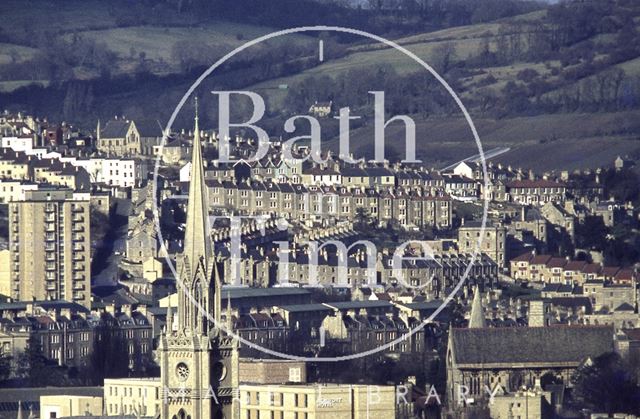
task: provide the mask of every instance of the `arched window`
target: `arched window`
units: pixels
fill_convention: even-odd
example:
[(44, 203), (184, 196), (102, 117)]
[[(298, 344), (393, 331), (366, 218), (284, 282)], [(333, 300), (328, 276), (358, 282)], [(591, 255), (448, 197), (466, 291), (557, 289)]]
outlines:
[(194, 298), (198, 304), (202, 304), (202, 287), (201, 282), (198, 278), (194, 284), (193, 288), (193, 292)]

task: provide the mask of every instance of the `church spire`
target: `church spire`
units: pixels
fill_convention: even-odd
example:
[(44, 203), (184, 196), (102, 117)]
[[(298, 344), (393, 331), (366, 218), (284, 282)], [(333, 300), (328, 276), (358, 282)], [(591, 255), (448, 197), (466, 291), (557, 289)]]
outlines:
[(474, 289), (474, 294), (468, 328), (485, 328), (486, 324), (482, 302), (481, 295), (478, 285), (476, 285)]
[(207, 189), (206, 189), (200, 136), (197, 97), (195, 103), (195, 121), (194, 136), (192, 148), (192, 160), (185, 233), (184, 250), (183, 254), (193, 270), (200, 259), (203, 258), (204, 266), (208, 266), (208, 262), (213, 256), (209, 225)]

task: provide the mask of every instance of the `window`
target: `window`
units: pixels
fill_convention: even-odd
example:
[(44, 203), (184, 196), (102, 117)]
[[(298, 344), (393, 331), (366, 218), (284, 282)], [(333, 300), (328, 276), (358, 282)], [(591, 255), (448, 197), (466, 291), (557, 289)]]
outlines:
[(289, 369), (289, 381), (292, 382), (301, 382), (301, 368), (299, 367), (292, 368), (294, 367), (290, 368)]

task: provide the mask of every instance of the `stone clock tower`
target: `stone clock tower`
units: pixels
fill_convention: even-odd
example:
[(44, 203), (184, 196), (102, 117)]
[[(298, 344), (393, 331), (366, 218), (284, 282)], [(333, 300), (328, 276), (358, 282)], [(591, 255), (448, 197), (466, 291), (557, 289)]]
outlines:
[(183, 254), (177, 257), (177, 271), (180, 277), (178, 283), (178, 303), (177, 320), (173, 316), (171, 306), (167, 315), (167, 326), (159, 345), (162, 391), (162, 419), (229, 419), (237, 417), (237, 402), (234, 398), (238, 385), (238, 341), (221, 329), (221, 285), (220, 276), (213, 254), (213, 245), (210, 235), (207, 192), (205, 181), (197, 113), (196, 109), (191, 174)]

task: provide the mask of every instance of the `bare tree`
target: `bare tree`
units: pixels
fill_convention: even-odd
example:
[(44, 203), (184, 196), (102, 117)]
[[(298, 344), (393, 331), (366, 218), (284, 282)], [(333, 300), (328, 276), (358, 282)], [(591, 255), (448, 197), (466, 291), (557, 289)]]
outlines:
[(437, 70), (445, 73), (449, 71), (457, 57), (456, 52), (455, 44), (451, 42), (445, 42), (435, 47), (432, 54), (433, 56), (433, 63)]

